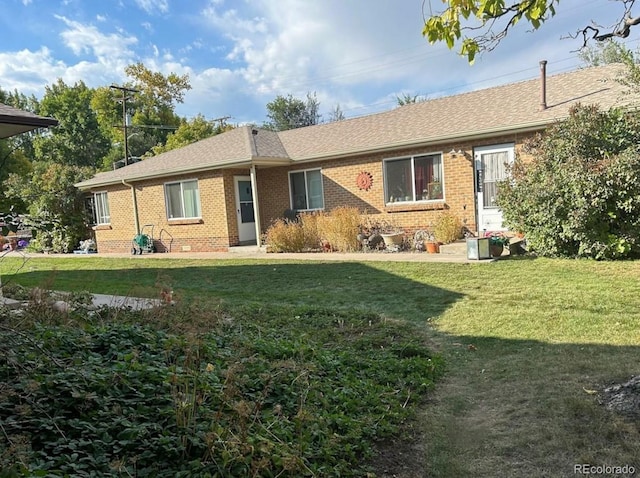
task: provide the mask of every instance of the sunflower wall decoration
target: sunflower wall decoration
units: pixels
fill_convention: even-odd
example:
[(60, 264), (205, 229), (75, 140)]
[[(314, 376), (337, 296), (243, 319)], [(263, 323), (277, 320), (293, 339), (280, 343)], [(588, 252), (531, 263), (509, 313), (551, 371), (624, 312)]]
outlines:
[(358, 174), (356, 179), (356, 183), (359, 189), (367, 191), (372, 187), (373, 179), (372, 173), (367, 172), (363, 171)]

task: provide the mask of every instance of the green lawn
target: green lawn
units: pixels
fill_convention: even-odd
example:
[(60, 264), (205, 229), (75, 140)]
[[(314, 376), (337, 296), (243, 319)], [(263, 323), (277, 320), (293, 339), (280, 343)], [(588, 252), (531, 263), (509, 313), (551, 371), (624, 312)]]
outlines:
[(339, 311), (372, 312), (391, 320), (408, 321), (424, 330), (429, 347), (443, 353), (448, 371), (422, 408), (417, 425), (424, 433), (421, 445), (412, 447), (411, 458), (426, 476), (574, 476), (574, 464), (633, 465), (640, 471), (640, 435), (638, 423), (616, 416), (598, 405), (599, 389), (640, 373), (640, 262), (602, 263), (589, 261), (514, 259), (488, 264), (405, 263), (397, 262), (320, 263), (271, 260), (245, 261), (170, 260), (158, 258), (138, 259), (73, 258), (31, 259), (25, 266), (17, 259), (5, 259), (0, 265), (3, 281), (52, 289), (156, 297), (161, 286), (172, 287), (179, 302), (220, 304), (231, 307), (319, 307)]

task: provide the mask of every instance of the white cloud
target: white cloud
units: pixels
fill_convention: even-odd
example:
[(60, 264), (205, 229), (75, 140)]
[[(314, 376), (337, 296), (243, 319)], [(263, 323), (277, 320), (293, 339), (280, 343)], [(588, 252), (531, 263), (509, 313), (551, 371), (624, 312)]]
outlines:
[[(311, 2), (307, 0), (256, 0), (247, 5), (248, 10), (224, 9), (224, 1), (211, 2), (202, 14), (213, 28), (224, 35), (232, 42), (226, 58), (238, 65), (235, 73), (242, 76), (246, 94), (265, 104), (278, 94), (293, 94), (301, 98), (309, 91), (316, 91), (323, 109), (330, 110), (338, 103), (344, 106), (361, 104), (352, 88), (357, 85), (386, 84), (415, 75), (416, 82), (426, 83), (425, 67), (430, 61), (444, 67), (456, 58), (443, 47), (429, 49), (421, 34), (422, 19), (419, 2), (400, 3), (385, 1), (370, 2), (366, 7), (341, 0), (328, 0)], [(434, 69), (431, 74), (443, 76)]]
[(42, 94), (44, 86), (53, 82), (58, 77), (62, 77), (65, 73), (67, 69), (65, 64), (56, 60), (52, 57), (51, 52), (48, 48), (43, 47), (34, 52), (28, 50), (6, 53), (0, 53), (0, 77), (2, 81), (1, 87), (6, 90), (16, 90), (26, 94)]
[(240, 34), (245, 33), (253, 34), (256, 33), (266, 33), (267, 29), (264, 19), (258, 17), (246, 18), (242, 18), (241, 14), (236, 9), (231, 9), (221, 12), (217, 6), (223, 3), (219, 1), (212, 1), (209, 6), (202, 11), (204, 17), (215, 27), (227, 33), (236, 32)]
[(150, 14), (153, 14), (158, 12), (165, 13), (169, 12), (169, 6), (167, 0), (134, 0), (138, 7)]
[(43, 47), (35, 51), (25, 49), (15, 52), (0, 53), (0, 77), (2, 81), (1, 87), (5, 89), (16, 89), (27, 94), (42, 95), (45, 86), (54, 83), (59, 77), (69, 85), (81, 81), (91, 87), (101, 86), (124, 80), (124, 68), (135, 61), (136, 55), (131, 48), (137, 43), (137, 38), (119, 33), (106, 34), (99, 31), (96, 27), (79, 23), (60, 16), (55, 16), (67, 26), (59, 35), (63, 42), (77, 57), (81, 57), (77, 62), (65, 61), (55, 58), (49, 48)]
[(66, 46), (72, 50), (78, 56), (92, 54), (101, 62), (110, 63), (113, 59), (126, 58), (130, 58), (135, 54), (129, 47), (137, 43), (137, 38), (119, 33), (104, 34), (98, 30), (95, 26), (89, 25), (84, 25), (79, 22), (70, 20), (65, 17), (56, 15), (55, 17), (63, 22), (67, 25), (68, 29), (61, 32), (60, 34)]

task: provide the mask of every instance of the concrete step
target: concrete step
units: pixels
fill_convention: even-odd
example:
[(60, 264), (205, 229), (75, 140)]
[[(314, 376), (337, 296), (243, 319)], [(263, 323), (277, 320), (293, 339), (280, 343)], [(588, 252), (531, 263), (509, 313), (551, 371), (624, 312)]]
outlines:
[(446, 244), (440, 246), (440, 253), (443, 254), (464, 255), (465, 257), (467, 254), (467, 250), (466, 241), (457, 241), (457, 242)]

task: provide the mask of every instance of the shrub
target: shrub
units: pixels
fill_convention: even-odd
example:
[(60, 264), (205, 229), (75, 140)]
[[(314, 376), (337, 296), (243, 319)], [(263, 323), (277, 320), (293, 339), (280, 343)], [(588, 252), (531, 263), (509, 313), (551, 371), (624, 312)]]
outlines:
[(548, 129), (545, 134), (537, 136), (528, 146), (535, 160), (526, 164), (518, 157), (513, 167), (510, 180), (500, 183), (499, 205), (502, 209), (505, 224), (511, 229), (524, 233), (531, 249), (544, 256), (588, 257), (598, 259), (619, 259), (640, 255), (640, 123), (637, 118), (615, 109), (604, 113), (596, 107), (579, 106), (572, 109), (570, 117)]
[(433, 234), (436, 241), (441, 243), (446, 244), (456, 241), (462, 237), (462, 223), (460, 218), (456, 215), (448, 211), (446, 212), (440, 213), (435, 222), (433, 229)]
[(313, 214), (301, 214), (297, 220), (279, 219), (275, 220), (266, 232), (266, 244), (275, 252), (302, 252), (306, 250), (311, 250), (319, 248), (320, 244), (317, 228), (317, 215)]
[(275, 252), (301, 252), (304, 248), (304, 237), (302, 229), (297, 221), (291, 221), (283, 219), (276, 219), (268, 229), (266, 233), (266, 241), (268, 246)]
[(359, 232), (361, 224), (361, 217), (357, 208), (349, 207), (339, 207), (334, 209), (328, 214), (322, 214), (317, 216), (318, 233), (322, 240), (326, 240), (330, 245), (332, 250), (343, 252), (350, 252), (358, 250), (360, 245), (357, 236)]
[(318, 229), (318, 221), (319, 213), (304, 213), (299, 215), (298, 222), (302, 228), (302, 232), (305, 244), (304, 249), (313, 250), (320, 248), (321, 239)]
[(83, 193), (73, 186), (77, 182), (90, 176), (94, 173), (88, 168), (49, 162), (36, 161), (30, 176), (21, 176), (13, 174), (5, 181), (3, 193), (10, 198), (23, 201), (27, 205), (29, 225), (36, 235), (29, 245), (29, 250), (38, 251), (45, 250), (58, 253), (71, 252), (79, 241), (87, 237), (87, 220)]

